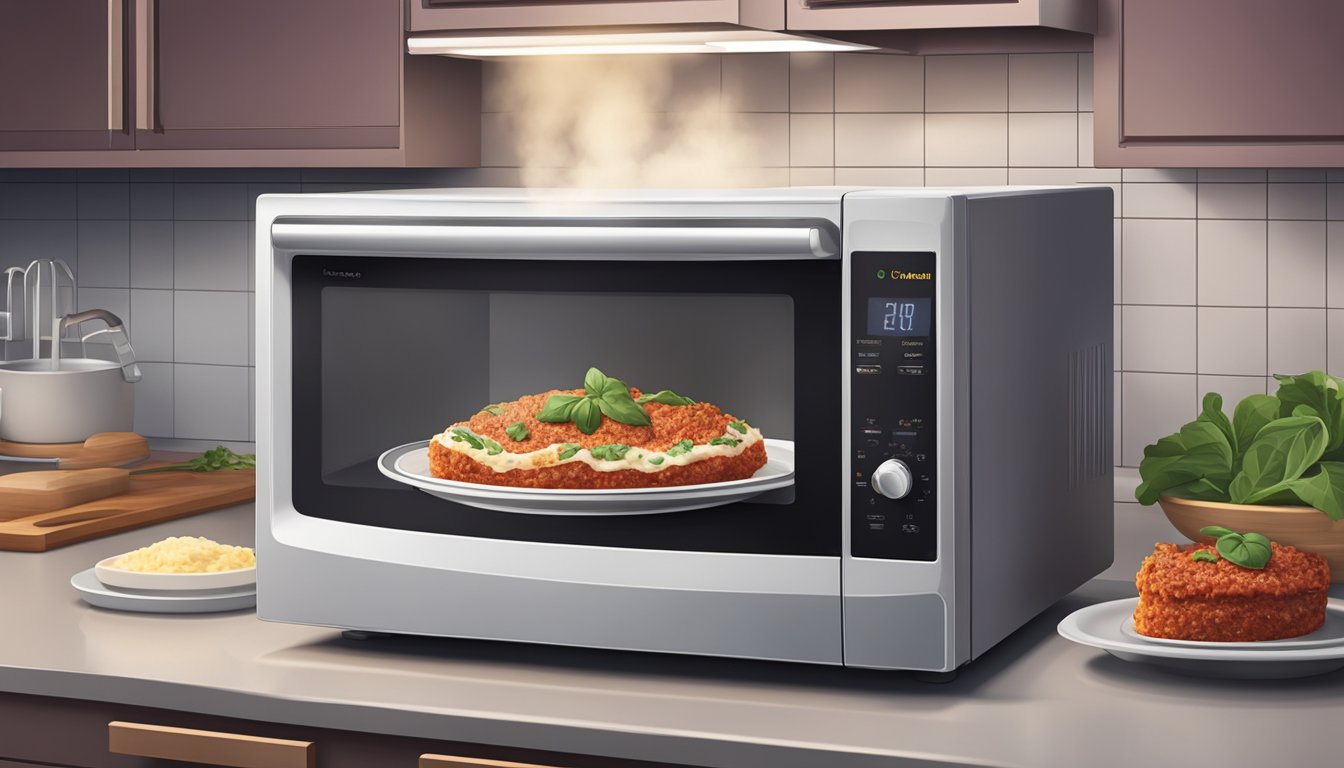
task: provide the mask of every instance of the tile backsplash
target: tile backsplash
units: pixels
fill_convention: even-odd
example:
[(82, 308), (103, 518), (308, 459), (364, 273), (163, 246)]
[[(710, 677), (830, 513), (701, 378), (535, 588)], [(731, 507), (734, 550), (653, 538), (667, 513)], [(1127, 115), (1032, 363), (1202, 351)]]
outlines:
[[(1090, 54), (903, 56), (861, 54), (769, 54), (669, 58), (670, 87), (641, 102), (659, 120), (711, 97), (731, 122), (751, 133), (751, 161), (739, 174), (752, 185), (889, 185), (1106, 184), (1116, 190), (1116, 455), (1121, 465), (1136, 465), (1144, 445), (1194, 415), (1202, 392), (1218, 390), (1228, 399), (1273, 388), (1271, 373), (1344, 366), (1344, 171), (1321, 169), (1094, 169)], [(528, 178), (522, 165), (552, 156), (526, 131), (528, 106), (508, 99), (508, 85), (546, 62), (486, 63), (482, 168), (469, 170), (357, 169), (0, 170), (0, 266), (14, 266), (38, 257), (64, 257), (76, 271), (82, 307), (101, 306), (125, 317), (146, 376), (137, 393), (137, 429), (152, 437), (246, 442), (254, 437), (251, 234), (254, 198), (264, 192), (431, 186), (513, 185)]]

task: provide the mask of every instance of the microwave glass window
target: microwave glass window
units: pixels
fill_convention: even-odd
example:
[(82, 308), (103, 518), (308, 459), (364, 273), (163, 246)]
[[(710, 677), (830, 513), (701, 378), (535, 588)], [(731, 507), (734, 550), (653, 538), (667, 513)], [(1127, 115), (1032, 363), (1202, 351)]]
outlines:
[(868, 317), (867, 330), (869, 336), (928, 336), (931, 322), (931, 298), (889, 298), (869, 297), (868, 302)]

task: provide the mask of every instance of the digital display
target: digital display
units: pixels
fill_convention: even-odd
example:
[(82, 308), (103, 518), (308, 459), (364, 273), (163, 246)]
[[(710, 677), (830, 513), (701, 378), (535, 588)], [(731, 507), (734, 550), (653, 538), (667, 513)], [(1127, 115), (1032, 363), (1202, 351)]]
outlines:
[(931, 322), (931, 298), (868, 298), (867, 334), (871, 336), (928, 336)]

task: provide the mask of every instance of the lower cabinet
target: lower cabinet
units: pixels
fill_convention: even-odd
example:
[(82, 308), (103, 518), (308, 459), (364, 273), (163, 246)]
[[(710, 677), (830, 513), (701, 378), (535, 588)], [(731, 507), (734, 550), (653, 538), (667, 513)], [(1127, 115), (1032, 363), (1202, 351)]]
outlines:
[(143, 707), (47, 697), (0, 693), (0, 768), (186, 768), (190, 766), (228, 766), (238, 768), (690, 768), (670, 764), (493, 746), (482, 744), (391, 736), (221, 717)]

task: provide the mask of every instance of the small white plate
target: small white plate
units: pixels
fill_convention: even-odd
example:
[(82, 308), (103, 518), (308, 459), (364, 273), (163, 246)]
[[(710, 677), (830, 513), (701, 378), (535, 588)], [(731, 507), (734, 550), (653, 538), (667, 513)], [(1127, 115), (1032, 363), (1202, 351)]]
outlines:
[[(1132, 616), (1139, 598), (1135, 597), (1096, 604), (1077, 610), (1060, 622), (1058, 632), (1062, 637), (1080, 644), (1101, 649), (1122, 660), (1162, 667), (1189, 674), (1248, 679), (1292, 678), (1325, 673), (1344, 667), (1344, 601), (1331, 598), (1327, 604), (1327, 621), (1321, 629), (1300, 638), (1260, 643), (1212, 643), (1185, 641), (1157, 641), (1132, 632)], [(1300, 645), (1281, 645), (1293, 642)]]
[(705, 484), (648, 488), (608, 489), (547, 489), (507, 487), (447, 480), (434, 477), (429, 470), (428, 440), (395, 447), (381, 455), (378, 463), (380, 471), (391, 479), (413, 486), (440, 498), (470, 506), (499, 511), (532, 514), (570, 515), (627, 515), (668, 513), (719, 506), (749, 499), (765, 493), (791, 487), (794, 483), (794, 450), (792, 441), (766, 439), (767, 463), (750, 478)]
[(107, 586), (100, 582), (92, 568), (73, 575), (70, 583), (80, 594), (81, 599), (93, 606), (117, 610), (168, 614), (208, 613), (240, 610), (254, 608), (256, 604), (256, 591), (254, 586), (188, 592), (121, 589)]
[(233, 588), (255, 585), (256, 580), (256, 570), (254, 566), (248, 568), (206, 573), (155, 573), (123, 570), (111, 567), (111, 563), (125, 555), (117, 555), (98, 562), (93, 569), (98, 581), (107, 586), (130, 589), (168, 591), (186, 591)]

